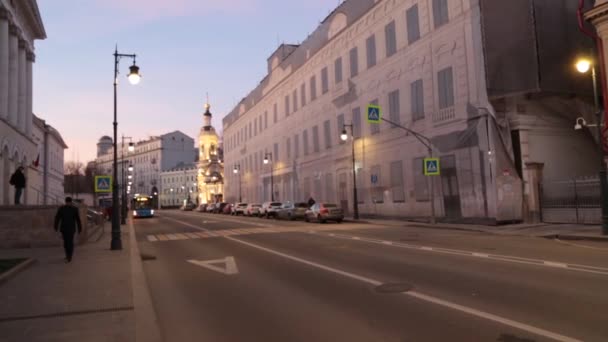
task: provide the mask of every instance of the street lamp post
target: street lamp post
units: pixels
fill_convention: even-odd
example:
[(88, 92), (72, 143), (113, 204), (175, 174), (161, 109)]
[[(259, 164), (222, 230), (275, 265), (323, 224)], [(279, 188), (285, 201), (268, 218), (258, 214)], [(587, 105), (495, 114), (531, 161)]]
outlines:
[[(126, 182), (125, 168), (124, 149), (125, 139), (131, 140), (131, 137), (125, 137), (123, 134), (122, 138), (121, 149), (121, 172), (122, 200), (121, 224), (122, 225), (126, 224), (126, 217), (128, 216), (127, 203), (127, 187), (125, 186)], [(129, 142), (128, 152), (134, 152), (134, 145), (132, 141)], [(133, 171), (133, 167), (130, 163), (128, 168), (129, 172)]]
[(270, 172), (271, 186), (271, 201), (274, 202), (274, 193), (273, 176), (272, 153), (265, 153), (265, 156), (263, 162), (264, 164), (268, 164), (270, 163), (271, 168)]
[(343, 124), (343, 129), (340, 137), (342, 141), (346, 141), (348, 138), (346, 127), (350, 127), (352, 142), (351, 140), (352, 154), (352, 161), (353, 183), (353, 212), (354, 210), (353, 218), (357, 220), (359, 219), (358, 201), (358, 197), (356, 181), (356, 175), (355, 152), (355, 145), (354, 128), (353, 124)]
[(241, 190), (242, 188), (241, 177), (240, 168), (240, 164), (236, 164), (234, 167), (233, 172), (234, 174), (238, 174), (239, 180), (239, 203), (243, 202), (242, 201), (242, 194)]
[(118, 72), (119, 62), (121, 58), (126, 57), (133, 59), (133, 64), (130, 68), (128, 79), (133, 84), (138, 84), (140, 80), (139, 68), (136, 64), (136, 54), (119, 54), (116, 46), (116, 49), (114, 54), (114, 78), (113, 85), (114, 95), (113, 140), (113, 168), (112, 201), (112, 219), (111, 242), (111, 250), (120, 250), (122, 249), (119, 204), (117, 177), (118, 176), (117, 167), (118, 158), (117, 149), (117, 96)]
[[(602, 110), (600, 110), (596, 69), (595, 64), (589, 59), (579, 59), (576, 64), (576, 69), (581, 73), (586, 73), (591, 69), (592, 82), (593, 86), (594, 106), (597, 121), (596, 125), (598, 137), (598, 142), (600, 159), (599, 172), (600, 190), (602, 235), (608, 235), (608, 187), (607, 170), (605, 161), (604, 140), (602, 125)], [(577, 121), (577, 125), (579, 125), (578, 120)]]

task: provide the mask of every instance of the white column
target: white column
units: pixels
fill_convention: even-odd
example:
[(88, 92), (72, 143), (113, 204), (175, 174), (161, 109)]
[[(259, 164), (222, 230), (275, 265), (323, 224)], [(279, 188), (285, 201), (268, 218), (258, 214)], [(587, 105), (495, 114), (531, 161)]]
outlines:
[(19, 40), (18, 61), (18, 119), (17, 121), (18, 125), (18, 129), (24, 134), (26, 130), (26, 93), (27, 89), (26, 78), (26, 44), (24, 40)]
[(18, 46), (17, 27), (11, 26), (9, 30), (10, 31), (9, 40), (9, 62), (8, 103), (8, 117), (9, 121), (13, 126), (17, 126), (18, 106)]
[(26, 71), (26, 133), (28, 137), (32, 137), (33, 113), (33, 64), (35, 60), (35, 55), (31, 52), (27, 52)]
[(8, 116), (8, 86), (9, 78), (8, 80), (9, 70), (9, 24), (7, 14), (5, 10), (0, 9), (0, 118), (6, 119)]

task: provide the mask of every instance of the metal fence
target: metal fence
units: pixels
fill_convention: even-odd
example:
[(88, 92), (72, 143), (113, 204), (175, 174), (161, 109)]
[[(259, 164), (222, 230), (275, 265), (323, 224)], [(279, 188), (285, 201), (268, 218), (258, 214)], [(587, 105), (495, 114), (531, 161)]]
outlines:
[(589, 177), (555, 181), (546, 181), (542, 183), (540, 187), (541, 199), (541, 213), (543, 222), (552, 223), (600, 224), (601, 220), (601, 205), (599, 177)]

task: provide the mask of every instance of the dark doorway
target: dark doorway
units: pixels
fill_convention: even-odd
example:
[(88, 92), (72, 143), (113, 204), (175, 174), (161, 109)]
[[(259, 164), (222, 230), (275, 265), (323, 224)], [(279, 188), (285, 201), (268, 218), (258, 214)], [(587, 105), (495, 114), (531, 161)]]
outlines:
[(445, 156), (440, 158), (441, 179), (444, 205), (445, 211), (445, 215), (447, 219), (458, 219), (462, 217), (458, 182), (455, 158), (452, 154), (449, 156)]

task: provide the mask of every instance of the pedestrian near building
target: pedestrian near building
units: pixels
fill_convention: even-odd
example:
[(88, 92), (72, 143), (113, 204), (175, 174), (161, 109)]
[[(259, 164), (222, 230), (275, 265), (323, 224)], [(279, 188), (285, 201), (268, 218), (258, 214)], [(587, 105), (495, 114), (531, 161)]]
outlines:
[(71, 197), (66, 197), (65, 204), (59, 208), (55, 217), (54, 229), (61, 232), (63, 240), (65, 253), (65, 262), (67, 263), (71, 262), (74, 249), (74, 237), (77, 227), (79, 235), (83, 231), (78, 208), (73, 205)]
[(311, 207), (316, 203), (314, 199), (311, 197), (310, 197), (308, 201), (309, 208), (310, 207)]
[(23, 174), (24, 168), (20, 165), (15, 172), (13, 174), (10, 179), (9, 183), (15, 187), (15, 191), (14, 200), (15, 205), (19, 205), (20, 204), (21, 196), (26, 185), (26, 181), (24, 173)]

